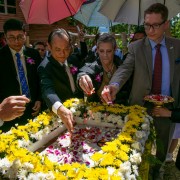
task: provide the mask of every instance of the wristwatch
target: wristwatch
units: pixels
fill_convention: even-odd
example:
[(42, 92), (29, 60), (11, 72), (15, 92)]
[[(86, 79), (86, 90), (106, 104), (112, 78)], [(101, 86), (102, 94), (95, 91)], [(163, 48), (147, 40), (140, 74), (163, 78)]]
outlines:
[(0, 121), (0, 127), (3, 126), (4, 122), (1, 118)]

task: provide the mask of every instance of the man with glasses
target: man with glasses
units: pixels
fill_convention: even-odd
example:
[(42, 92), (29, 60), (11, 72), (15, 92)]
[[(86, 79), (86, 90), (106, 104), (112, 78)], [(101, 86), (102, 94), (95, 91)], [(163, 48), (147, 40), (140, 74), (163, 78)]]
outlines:
[[(1, 120), (1, 130), (7, 131), (16, 124), (26, 124), (28, 119), (32, 118), (38, 114), (41, 108), (39, 80), (38, 79), (37, 68), (41, 60), (39, 53), (35, 50), (24, 46), (26, 39), (25, 27), (21, 21), (14, 19), (9, 19), (4, 23), (3, 27), (7, 45), (0, 49), (0, 100), (2, 107), (0, 111), (7, 106), (3, 104), (9, 104), (12, 108), (9, 107), (9, 109), (17, 109), (16, 116), (6, 118), (5, 116), (0, 116)], [(9, 113), (5, 109), (3, 112)], [(9, 121), (13, 119), (15, 121)], [(20, 116), (17, 118), (18, 114)]]
[[(153, 105), (144, 101), (144, 96), (157, 92), (160, 94), (172, 96), (175, 100), (175, 101), (172, 105), (174, 109), (180, 107), (180, 76), (178, 75), (180, 71), (180, 40), (174, 38), (166, 37), (165, 32), (169, 26), (168, 15), (168, 11), (167, 7), (160, 3), (156, 3), (147, 8), (144, 13), (144, 26), (147, 37), (130, 44), (128, 48), (128, 54), (124, 62), (118, 69), (113, 76), (108, 86), (103, 89), (102, 95), (103, 99), (107, 102), (113, 101), (116, 97), (117, 92), (118, 92), (133, 73), (133, 82), (129, 100), (130, 105), (136, 104), (147, 107), (149, 112), (153, 107)], [(157, 142), (160, 141), (163, 147), (163, 153), (158, 143), (156, 157), (160, 159), (163, 162), (165, 159), (172, 136), (173, 126), (169, 118), (164, 118), (154, 117), (154, 122), (156, 130), (157, 136)], [(154, 180), (157, 177), (160, 166), (156, 166), (154, 173)], [(159, 68), (157, 68), (157, 62), (159, 63)], [(158, 87), (158, 91), (153, 90)], [(160, 60), (155, 63), (155, 62), (158, 58)], [(160, 74), (157, 76), (158, 72)]]
[(60, 117), (66, 126), (70, 133), (73, 131), (73, 116), (71, 111), (61, 104), (68, 99), (76, 97), (81, 99), (83, 96), (83, 92), (78, 89), (76, 84), (77, 74), (82, 64), (82, 59), (75, 53), (71, 53), (73, 52), (73, 48), (70, 35), (67, 31), (61, 28), (62, 29), (56, 29), (52, 31), (49, 35), (48, 40), (48, 47), (51, 55), (45, 58), (40, 65), (38, 69), (41, 81), (42, 96), (46, 103), (49, 109), (51, 110)]
[(46, 55), (46, 47), (44, 42), (39, 41), (33, 44), (35, 45), (33, 46), (34, 48), (35, 49), (39, 51), (41, 58), (42, 61), (45, 57)]

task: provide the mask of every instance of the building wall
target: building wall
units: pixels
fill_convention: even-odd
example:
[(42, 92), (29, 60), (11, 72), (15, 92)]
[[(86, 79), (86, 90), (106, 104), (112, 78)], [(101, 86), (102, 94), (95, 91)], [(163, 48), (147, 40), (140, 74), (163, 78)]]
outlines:
[(70, 26), (67, 20), (65, 19), (62, 20), (51, 25), (29, 25), (29, 33), (30, 43), (32, 43), (32, 44), (37, 41), (39, 40), (42, 41), (47, 42), (48, 36), (50, 32), (54, 29), (59, 28), (63, 28), (67, 30), (67, 31), (76, 32), (77, 32), (76, 27), (74, 26)]
[(73, 32), (77, 32), (76, 27), (74, 26), (69, 25), (68, 21), (65, 19), (59, 21), (51, 25), (43, 25), (31, 24), (27, 24), (24, 17), (20, 7), (19, 6), (20, 0), (16, 0), (16, 15), (10, 14), (0, 14), (0, 32), (4, 31), (3, 30), (3, 25), (6, 20), (10, 18), (14, 18), (18, 19), (22, 21), (27, 25), (26, 28), (28, 39), (27, 45), (32, 44), (37, 41), (42, 41), (47, 42), (47, 39), (49, 34), (53, 29), (58, 28), (63, 28), (69, 31)]
[[(25, 20), (21, 10), (19, 6), (19, 4), (20, 0), (16, 0), (16, 14), (4, 14), (0, 13), (0, 32), (4, 31), (3, 30), (3, 25), (6, 20), (10, 18), (15, 18), (20, 20), (24, 22), (25, 22)], [(28, 27), (27, 25), (27, 29), (28, 31)]]

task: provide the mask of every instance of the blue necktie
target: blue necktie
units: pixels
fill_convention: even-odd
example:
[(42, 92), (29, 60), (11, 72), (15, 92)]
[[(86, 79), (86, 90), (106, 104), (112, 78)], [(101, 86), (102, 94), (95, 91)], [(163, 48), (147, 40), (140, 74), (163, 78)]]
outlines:
[(30, 98), (30, 93), (27, 82), (24, 70), (22, 63), (20, 59), (20, 55), (21, 54), (17, 53), (15, 54), (17, 58), (17, 62), (18, 72), (20, 80), (22, 90), (22, 94), (25, 95), (26, 95), (26, 97)]

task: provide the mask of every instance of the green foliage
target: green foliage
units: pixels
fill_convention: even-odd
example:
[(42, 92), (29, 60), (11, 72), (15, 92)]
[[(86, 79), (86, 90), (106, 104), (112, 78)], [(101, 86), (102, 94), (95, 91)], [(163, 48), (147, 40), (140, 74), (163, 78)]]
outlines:
[(179, 14), (173, 18), (172, 19), (170, 22), (171, 26), (171, 32), (172, 36), (176, 38), (180, 38), (180, 14)]
[[(130, 40), (129, 35), (132, 34), (138, 30), (136, 29), (141, 29), (143, 26), (130, 25), (126, 24), (118, 24), (114, 26), (111, 26), (110, 28), (110, 32), (117, 34), (122, 34), (120, 33), (124, 32), (128, 35), (127, 37), (128, 43)], [(180, 38), (180, 14), (176, 16), (170, 21), (171, 29), (171, 34), (173, 37)], [(87, 27), (84, 25), (82, 25), (82, 27), (86, 32), (88, 34), (93, 35), (91, 34), (96, 35), (98, 32), (99, 28), (97, 27)], [(67, 20), (69, 21), (69, 25), (74, 26), (75, 26), (80, 23), (72, 17), (68, 17)], [(90, 47), (94, 45), (94, 39), (87, 39), (86, 41), (88, 46)], [(118, 38), (117, 41), (118, 47), (122, 48), (122, 42), (120, 38)]]

